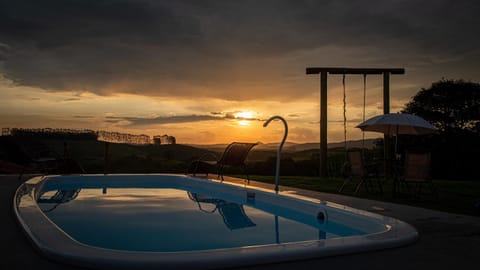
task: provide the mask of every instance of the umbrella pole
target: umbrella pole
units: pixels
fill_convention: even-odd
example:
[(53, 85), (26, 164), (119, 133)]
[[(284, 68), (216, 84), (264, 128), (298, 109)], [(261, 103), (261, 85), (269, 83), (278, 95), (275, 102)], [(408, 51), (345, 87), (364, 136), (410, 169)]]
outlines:
[(395, 155), (394, 157), (396, 160), (398, 152), (397, 150), (398, 138), (398, 133), (395, 137), (395, 142), (394, 155)]
[(386, 179), (389, 179), (391, 175), (391, 157), (390, 159), (391, 153), (391, 139), (390, 135), (386, 134), (384, 136), (384, 171)]
[(397, 151), (398, 140), (399, 130), (399, 125), (396, 125), (396, 129), (395, 144), (395, 148), (394, 152), (395, 150), (394, 154), (396, 155), (394, 157), (396, 160), (398, 152)]

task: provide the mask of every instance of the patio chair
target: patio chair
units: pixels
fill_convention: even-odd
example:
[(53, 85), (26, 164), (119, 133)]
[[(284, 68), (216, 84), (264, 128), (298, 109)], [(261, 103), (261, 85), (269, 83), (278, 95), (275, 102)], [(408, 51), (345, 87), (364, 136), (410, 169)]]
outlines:
[[(418, 198), (421, 194), (423, 185), (427, 185), (429, 187), (431, 194), (437, 197), (437, 193), (436, 188), (434, 184), (431, 179), (430, 175), (431, 153), (418, 153), (406, 152), (405, 157), (403, 174), (398, 177), (395, 184), (394, 189), (394, 194), (396, 191), (398, 186), (406, 188), (407, 192)], [(413, 189), (410, 187), (413, 186)]]
[[(209, 196), (197, 193), (187, 192), (190, 199), (198, 204), (199, 209), (203, 212), (208, 213), (213, 213), (218, 210), (219, 213), (222, 217), (224, 223), (230, 230), (234, 230), (257, 226), (246, 214), (244, 209), (242, 205), (236, 203), (230, 202), (220, 199), (213, 198)], [(212, 204), (212, 208), (207, 210), (202, 204)]]
[[(258, 143), (247, 143), (233, 142), (227, 146), (219, 160), (213, 153), (208, 153), (203, 155), (197, 160), (191, 163), (188, 169), (187, 173), (191, 173), (195, 176), (198, 173), (205, 173), (208, 177), (208, 173), (216, 169), (217, 173), (217, 180), (219, 177), (222, 181), (224, 180), (223, 176), (225, 167), (243, 167), (247, 182), (249, 183), (249, 178), (247, 168), (245, 161), (250, 151)], [(210, 157), (215, 160), (205, 160)]]
[(70, 173), (73, 171), (83, 173), (85, 173), (85, 171), (79, 162), (69, 157), (67, 152), (62, 156), (48, 147), (48, 146), (40, 142), (31, 140), (19, 140), (17, 142), (18, 150), (26, 161), (26, 165), (19, 175), (19, 179), (27, 172), (40, 172), (44, 174), (55, 173)]
[(354, 179), (358, 179), (358, 183), (355, 185), (354, 194), (357, 194), (363, 184), (367, 192), (374, 192), (375, 188), (374, 181), (377, 186), (380, 193), (383, 193), (383, 189), (382, 184), (378, 176), (375, 165), (367, 165), (365, 164), (361, 150), (356, 149), (354, 150), (348, 150), (347, 153), (348, 163), (348, 167), (343, 184), (339, 189), (339, 193), (343, 192), (346, 187), (351, 184), (355, 184)]

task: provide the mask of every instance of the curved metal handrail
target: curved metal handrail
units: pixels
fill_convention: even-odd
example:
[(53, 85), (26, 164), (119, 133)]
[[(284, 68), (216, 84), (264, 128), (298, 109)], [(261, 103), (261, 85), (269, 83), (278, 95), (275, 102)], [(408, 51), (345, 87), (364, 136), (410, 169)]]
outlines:
[(267, 127), (269, 123), (273, 120), (277, 119), (282, 121), (284, 125), (285, 129), (283, 138), (277, 150), (276, 168), (275, 173), (275, 192), (278, 193), (279, 174), (280, 166), (280, 158), (282, 149), (288, 135), (288, 125), (286, 121), (283, 117), (277, 115), (268, 119), (263, 125), (263, 127)]

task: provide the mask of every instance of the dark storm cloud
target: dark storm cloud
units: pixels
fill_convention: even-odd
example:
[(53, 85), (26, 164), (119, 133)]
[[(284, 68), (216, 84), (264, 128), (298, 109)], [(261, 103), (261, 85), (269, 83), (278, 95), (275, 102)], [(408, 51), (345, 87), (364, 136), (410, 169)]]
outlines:
[(164, 124), (169, 124), (182, 123), (193, 122), (206, 121), (217, 120), (221, 120), (224, 118), (207, 115), (182, 115), (178, 116), (163, 116), (151, 118), (129, 117), (116, 117), (110, 116), (106, 117), (106, 122), (117, 123), (123, 121), (128, 121), (130, 126), (138, 126)]
[(173, 14), (174, 10), (160, 5), (152, 6), (148, 1), (99, 1), (95, 0), (75, 1), (20, 1), (0, 4), (0, 41), (10, 48), (4, 59), (7, 75), (15, 81), (25, 84), (61, 90), (71, 88), (78, 88), (93, 91), (100, 91), (107, 85), (120, 78), (129, 77), (141, 79), (154, 75), (159, 70), (153, 70), (159, 57), (150, 58), (156, 54), (162, 54), (180, 44), (189, 44), (195, 32), (195, 24), (191, 24), (180, 14)]
[[(237, 99), (252, 98), (248, 89), (258, 95), (258, 90), (272, 85), (268, 82), (287, 83), (276, 61), (294, 53), (332, 46), (345, 50), (357, 48), (370, 48), (365, 54), (375, 52), (376, 56), (357, 54), (358, 59), (372, 58), (376, 61), (388, 61), (386, 56), (401, 52), (399, 58), (407, 63), (427, 55), (432, 63), (478, 52), (480, 36), (479, 4), (476, 0), (403, 1), (399, 0), (383, 1), (297, 1), (220, 1), (78, 0), (28, 0), (0, 1), (0, 65), (0, 71), (18, 84), (35, 86), (51, 90), (78, 90), (104, 94), (115, 92), (139, 93), (148, 95), (201, 96)], [(263, 94), (282, 94), (283, 89), (272, 89)], [(327, 59), (318, 59), (318, 63), (325, 63)], [(375, 61), (376, 65), (390, 64)], [(297, 72), (303, 76), (303, 67)], [(244, 94), (237, 88), (246, 89)]]
[(80, 98), (68, 98), (61, 101), (67, 102), (74, 101), (78, 101), (82, 99)]

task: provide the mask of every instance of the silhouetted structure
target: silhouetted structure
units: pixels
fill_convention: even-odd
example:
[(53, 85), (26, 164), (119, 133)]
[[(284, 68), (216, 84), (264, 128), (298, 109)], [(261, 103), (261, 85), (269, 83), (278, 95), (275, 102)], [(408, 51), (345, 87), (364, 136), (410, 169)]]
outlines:
[[(306, 69), (306, 74), (320, 74), (320, 173), (321, 177), (326, 177), (328, 172), (327, 161), (327, 78), (328, 74), (335, 74), (339, 75), (352, 74), (364, 75), (364, 76), (372, 74), (379, 75), (383, 75), (383, 104), (384, 114), (390, 113), (390, 98), (389, 94), (390, 90), (389, 86), (390, 82), (390, 74), (404, 74), (406, 69), (400, 68), (354, 68), (332, 67), (310, 67)], [(389, 141), (387, 136), (385, 136), (385, 156), (388, 157), (392, 154), (389, 146)], [(391, 169), (386, 167), (386, 173), (390, 174)]]
[(102, 141), (116, 143), (139, 144), (150, 144), (150, 138), (148, 135), (140, 134), (142, 135), (137, 135), (115, 132), (101, 131), (97, 131), (97, 140)]
[[(424, 184), (429, 186), (431, 194), (437, 197), (437, 193), (436, 188), (431, 179), (430, 174), (431, 155), (429, 152), (425, 153), (413, 153), (407, 152), (405, 156), (405, 164), (403, 172), (395, 182), (394, 189), (394, 193), (396, 192), (399, 185), (404, 185), (408, 192), (411, 192), (413, 196), (418, 197), (421, 195), (422, 187)], [(413, 190), (410, 189), (410, 185), (413, 185)]]
[(176, 144), (176, 140), (175, 137), (167, 135), (158, 136), (154, 136), (153, 140), (150, 139), (150, 136), (142, 134), (138, 135), (117, 132), (103, 131), (95, 131), (87, 129), (70, 129), (48, 128), (2, 128), (1, 133), (2, 136), (12, 136), (16, 137), (29, 138), (73, 140), (95, 140), (116, 143), (121, 143), (138, 145), (153, 144)]
[(10, 136), (30, 138), (32, 137), (41, 138), (55, 139), (86, 140), (97, 140), (97, 135), (95, 131), (86, 129), (83, 130), (79, 129), (69, 129), (47, 128), (2, 128), (2, 136)]
[(378, 173), (375, 166), (367, 166), (364, 160), (361, 149), (356, 149), (347, 151), (348, 163), (348, 171), (346, 172), (345, 179), (339, 190), (340, 194), (348, 184), (353, 182), (355, 178), (359, 180), (355, 187), (354, 194), (357, 194), (360, 189), (363, 184), (368, 192), (374, 192), (375, 190), (374, 181), (377, 186), (379, 192), (383, 193), (383, 188), (381, 183), (378, 178)]
[(157, 135), (153, 137), (153, 143), (154, 145), (171, 144), (176, 144), (176, 140), (175, 137), (171, 136), (164, 134), (166, 135)]
[[(244, 171), (246, 175), (246, 180), (249, 181), (249, 178), (245, 161), (250, 151), (258, 143), (245, 143), (233, 142), (227, 146), (223, 153), (221, 158), (217, 160), (217, 158), (214, 154), (208, 153), (199, 158), (198, 160), (191, 163), (188, 169), (188, 172), (194, 175), (197, 173), (206, 173), (206, 175), (213, 170), (217, 169), (217, 178), (221, 178), (222, 182), (224, 180), (223, 175), (225, 167), (232, 166), (243, 167)], [(209, 156), (214, 157), (215, 161), (210, 161), (204, 160)]]

